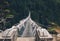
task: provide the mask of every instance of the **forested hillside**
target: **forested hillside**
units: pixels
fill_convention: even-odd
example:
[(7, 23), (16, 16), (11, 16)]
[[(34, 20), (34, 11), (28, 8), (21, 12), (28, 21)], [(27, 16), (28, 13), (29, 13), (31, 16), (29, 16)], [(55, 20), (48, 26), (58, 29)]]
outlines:
[[(6, 0), (6, 1), (2, 1), (2, 0), (0, 1), (1, 5), (0, 5), (0, 9), (4, 6), (5, 7), (5, 4), (6, 2), (9, 2), (7, 3), (9, 5), (7, 9), (11, 11), (8, 14), (6, 14), (6, 16), (10, 16), (10, 15), (13, 16), (13, 18), (9, 18), (8, 21), (10, 20), (10, 24), (9, 24), (9, 22), (8, 23), (9, 25), (10, 25), (10, 28), (13, 25), (17, 23), (22, 19), (27, 17), (29, 13), (29, 10), (31, 12), (31, 16), (33, 20), (41, 24), (46, 25), (47, 26), (49, 24), (49, 22), (53, 22), (57, 24), (60, 25), (60, 0)], [(6, 10), (3, 8), (4, 9), (3, 11)], [(5, 15), (5, 13), (2, 14)], [(8, 24), (7, 27), (9, 27)], [(0, 12), (1, 15), (2, 13)], [(0, 10), (1, 12), (2, 10)], [(4, 3), (4, 5), (3, 4)], [(5, 3), (4, 3), (5, 2)], [(3, 16), (2, 16), (3, 17)], [(10, 24), (11, 24), (11, 25)]]

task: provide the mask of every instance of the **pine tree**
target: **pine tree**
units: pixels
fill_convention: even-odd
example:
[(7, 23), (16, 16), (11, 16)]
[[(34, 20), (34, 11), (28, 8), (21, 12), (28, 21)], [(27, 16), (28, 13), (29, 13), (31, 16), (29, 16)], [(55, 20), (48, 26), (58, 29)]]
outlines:
[[(11, 14), (9, 5), (10, 5), (8, 1), (6, 0), (1, 0), (0, 3), (1, 1), (0, 10), (0, 27), (1, 25), (0, 29), (3, 30), (7, 29), (6, 28), (7, 23), (9, 23), (8, 25), (10, 25), (9, 21), (10, 20), (6, 20), (9, 19), (13, 16)], [(6, 23), (6, 21), (7, 21), (7, 22)]]

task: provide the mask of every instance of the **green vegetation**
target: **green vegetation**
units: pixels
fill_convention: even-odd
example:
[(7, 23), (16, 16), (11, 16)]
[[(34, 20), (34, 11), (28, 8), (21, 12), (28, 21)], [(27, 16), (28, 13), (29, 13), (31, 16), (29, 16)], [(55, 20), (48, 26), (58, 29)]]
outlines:
[[(0, 6), (0, 10), (3, 6), (4, 8), (2, 9), (4, 9), (3, 12), (5, 13), (3, 13), (4, 17), (6, 14), (6, 18), (7, 17), (13, 16), (14, 17), (7, 20), (11, 22), (8, 22), (10, 24), (11, 23), (11, 26), (10, 27), (15, 24), (17, 23), (22, 19), (27, 17), (29, 13), (29, 10), (31, 12), (31, 16), (33, 20), (37, 22), (46, 26), (50, 25), (49, 24), (49, 22), (53, 22), (60, 26), (60, 0), (8, 0), (4, 1), (0, 0), (1, 5)], [(5, 11), (4, 11), (6, 8), (8, 10)], [(2, 12), (0, 12), (1, 15), (2, 13)], [(5, 12), (7, 11), (8, 13)], [(1, 9), (0, 11), (2, 11)], [(8, 29), (8, 26), (7, 27)]]

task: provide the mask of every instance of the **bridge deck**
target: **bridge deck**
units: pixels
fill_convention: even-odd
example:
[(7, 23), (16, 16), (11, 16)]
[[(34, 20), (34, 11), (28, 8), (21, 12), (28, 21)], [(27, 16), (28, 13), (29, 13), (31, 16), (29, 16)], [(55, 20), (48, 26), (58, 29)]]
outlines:
[[(36, 39), (33, 37), (19, 37), (18, 36), (17, 41), (34, 41)], [(58, 39), (57, 40), (56, 39), (56, 37), (53, 37), (53, 41), (56, 41), (57, 41)], [(60, 39), (59, 37), (59, 40), (60, 40)]]
[(33, 37), (19, 37), (18, 36), (17, 41), (34, 41), (36, 39)]

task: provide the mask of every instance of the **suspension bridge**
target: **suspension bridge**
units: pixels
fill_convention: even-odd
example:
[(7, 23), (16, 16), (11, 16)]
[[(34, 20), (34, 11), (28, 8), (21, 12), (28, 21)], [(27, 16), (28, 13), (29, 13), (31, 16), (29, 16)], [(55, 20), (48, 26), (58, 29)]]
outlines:
[[(25, 41), (25, 39), (28, 39), (26, 41), (30, 41), (32, 38), (32, 41), (36, 41), (34, 40), (39, 41), (37, 40), (42, 41), (52, 41), (52, 35), (50, 34), (49, 33), (47, 30), (36, 24), (36, 22), (34, 22), (31, 18), (30, 13), (29, 11), (29, 16), (26, 18), (22, 20), (16, 25), (12, 26), (12, 28), (8, 29), (7, 29), (4, 31), (3, 32), (0, 37), (0, 41), (2, 38), (2, 41), (6, 41), (6, 40), (9, 41), (16, 41), (16, 40), (18, 37), (18, 39), (17, 41), (19, 41), (19, 40), (22, 41), (24, 40)], [(19, 39), (18, 36), (19, 36), (21, 37)], [(10, 38), (12, 40), (9, 40)], [(7, 39), (8, 39), (8, 40), (7, 40)]]

